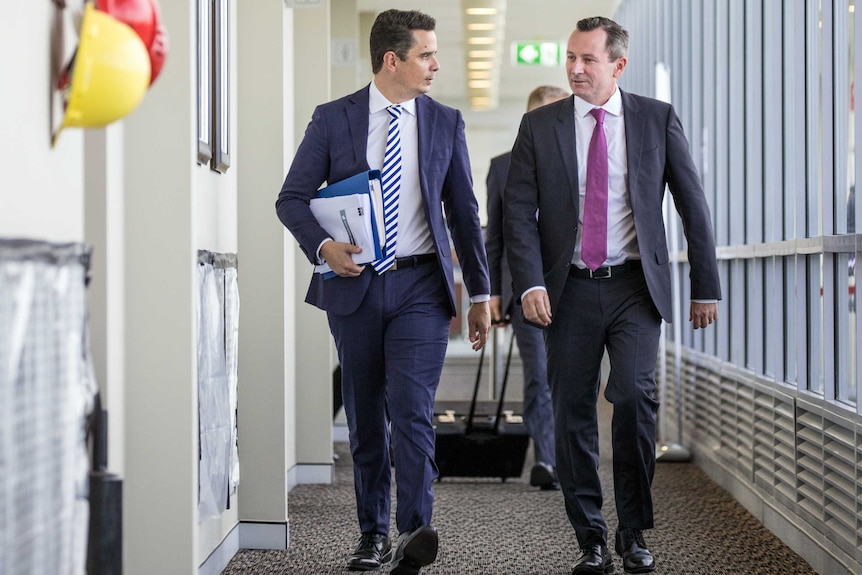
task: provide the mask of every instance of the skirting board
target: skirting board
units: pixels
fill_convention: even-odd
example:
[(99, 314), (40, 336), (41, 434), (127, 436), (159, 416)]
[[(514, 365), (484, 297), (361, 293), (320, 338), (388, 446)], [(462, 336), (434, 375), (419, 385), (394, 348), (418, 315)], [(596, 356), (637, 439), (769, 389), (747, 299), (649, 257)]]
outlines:
[(287, 488), (288, 492), (293, 489), (296, 485), (303, 484), (324, 484), (329, 485), (333, 483), (334, 477), (334, 464), (299, 464), (290, 469), (287, 474)]
[(347, 425), (336, 422), (332, 427), (332, 434), (334, 442), (349, 442), (349, 433)]
[(271, 549), (284, 550), (289, 547), (289, 528), (288, 523), (240, 522), (222, 541), (199, 568), (199, 575), (220, 575), (235, 554), (241, 549)]

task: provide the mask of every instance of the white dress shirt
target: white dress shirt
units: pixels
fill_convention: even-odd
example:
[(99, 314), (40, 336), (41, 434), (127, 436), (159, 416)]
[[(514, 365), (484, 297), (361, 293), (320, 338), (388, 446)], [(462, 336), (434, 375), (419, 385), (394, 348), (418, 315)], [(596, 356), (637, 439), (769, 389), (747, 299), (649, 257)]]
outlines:
[[(603, 265), (609, 266), (622, 264), (626, 259), (640, 259), (632, 209), (627, 186), (627, 160), (624, 116), (620, 92), (617, 87), (610, 99), (601, 108), (605, 109), (604, 127), (608, 148), (608, 203), (607, 258)], [(581, 256), (584, 205), (589, 145), (596, 122), (590, 112), (595, 106), (575, 96), (575, 110), (576, 150), (578, 162), (579, 200), (579, 217), (577, 237), (572, 259), (573, 264), (581, 268), (586, 268)]]
[[(402, 165), (398, 212), (396, 257), (426, 254), (435, 252), (433, 240), (425, 215), (420, 187), (418, 157), (418, 131), (415, 98), (401, 103), (402, 111), (399, 122), (402, 155), (401, 159)], [(369, 126), (367, 142), (367, 162), (371, 169), (382, 169), (385, 152), (390, 116), (385, 108), (395, 105), (387, 100), (372, 81), (369, 92)]]

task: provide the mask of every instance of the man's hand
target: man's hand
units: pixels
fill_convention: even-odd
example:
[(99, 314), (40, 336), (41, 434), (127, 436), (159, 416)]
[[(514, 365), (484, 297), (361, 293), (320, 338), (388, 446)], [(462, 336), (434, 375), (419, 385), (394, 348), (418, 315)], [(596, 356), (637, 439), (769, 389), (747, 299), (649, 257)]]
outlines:
[(483, 348), (487, 341), (491, 323), (491, 318), (489, 302), (479, 302), (471, 304), (468, 313), (468, 319), (469, 339), (472, 343), (473, 350), (477, 351)]
[(540, 326), (548, 326), (551, 322), (551, 312), (549, 298), (547, 292), (543, 289), (536, 289), (523, 296), (521, 304), (524, 317), (527, 321)]
[(327, 241), (320, 247), (320, 255), (337, 275), (344, 277), (357, 277), (361, 274), (365, 267), (357, 264), (352, 260), (351, 254), (363, 252), (360, 247), (348, 243), (332, 241)]
[(718, 319), (718, 311), (717, 303), (705, 303), (691, 302), (690, 307), (690, 315), (689, 319), (693, 324), (694, 329), (705, 328)]
[(490, 303), (489, 301), (491, 322), (494, 327), (504, 327), (509, 324), (502, 315), (502, 298), (499, 296), (491, 296)]

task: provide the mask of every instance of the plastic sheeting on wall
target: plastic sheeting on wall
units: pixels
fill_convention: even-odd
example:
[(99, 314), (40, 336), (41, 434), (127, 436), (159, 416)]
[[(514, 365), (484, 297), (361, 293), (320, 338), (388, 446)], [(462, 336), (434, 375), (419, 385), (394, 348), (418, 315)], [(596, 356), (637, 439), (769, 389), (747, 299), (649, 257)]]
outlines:
[(239, 481), (239, 465), (236, 429), (237, 397), (237, 346), (239, 303), (236, 258), (235, 254), (222, 254), (200, 251), (198, 255), (198, 383), (200, 436), (199, 487), (199, 518), (218, 517), (228, 506), (230, 494), (235, 492)]
[(0, 240), (0, 574), (45, 573), (56, 575), (85, 573), (89, 510), (88, 499), (88, 460), (86, 442), (86, 417), (92, 410), (96, 388), (88, 346), (86, 283), (91, 249), (78, 243), (54, 244), (37, 240)]

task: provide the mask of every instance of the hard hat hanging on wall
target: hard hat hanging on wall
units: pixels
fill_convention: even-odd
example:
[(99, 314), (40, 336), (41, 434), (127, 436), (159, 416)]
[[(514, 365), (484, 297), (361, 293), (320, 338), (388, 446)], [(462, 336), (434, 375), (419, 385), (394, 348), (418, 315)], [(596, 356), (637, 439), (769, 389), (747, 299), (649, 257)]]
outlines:
[(69, 127), (92, 128), (102, 127), (124, 117), (137, 107), (149, 87), (161, 71), (167, 52), (167, 35), (161, 23), (156, 0), (97, 0), (95, 4), (86, 2), (81, 22), (78, 47), (60, 77), (58, 87), (63, 93), (64, 116), (61, 124), (53, 134), (52, 147), (56, 144), (62, 130)]
[(158, 76), (166, 58), (168, 47), (166, 30), (162, 24), (158, 5), (156, 0), (95, 0), (95, 7), (129, 26), (138, 34), (148, 51), (151, 67), (150, 85)]

